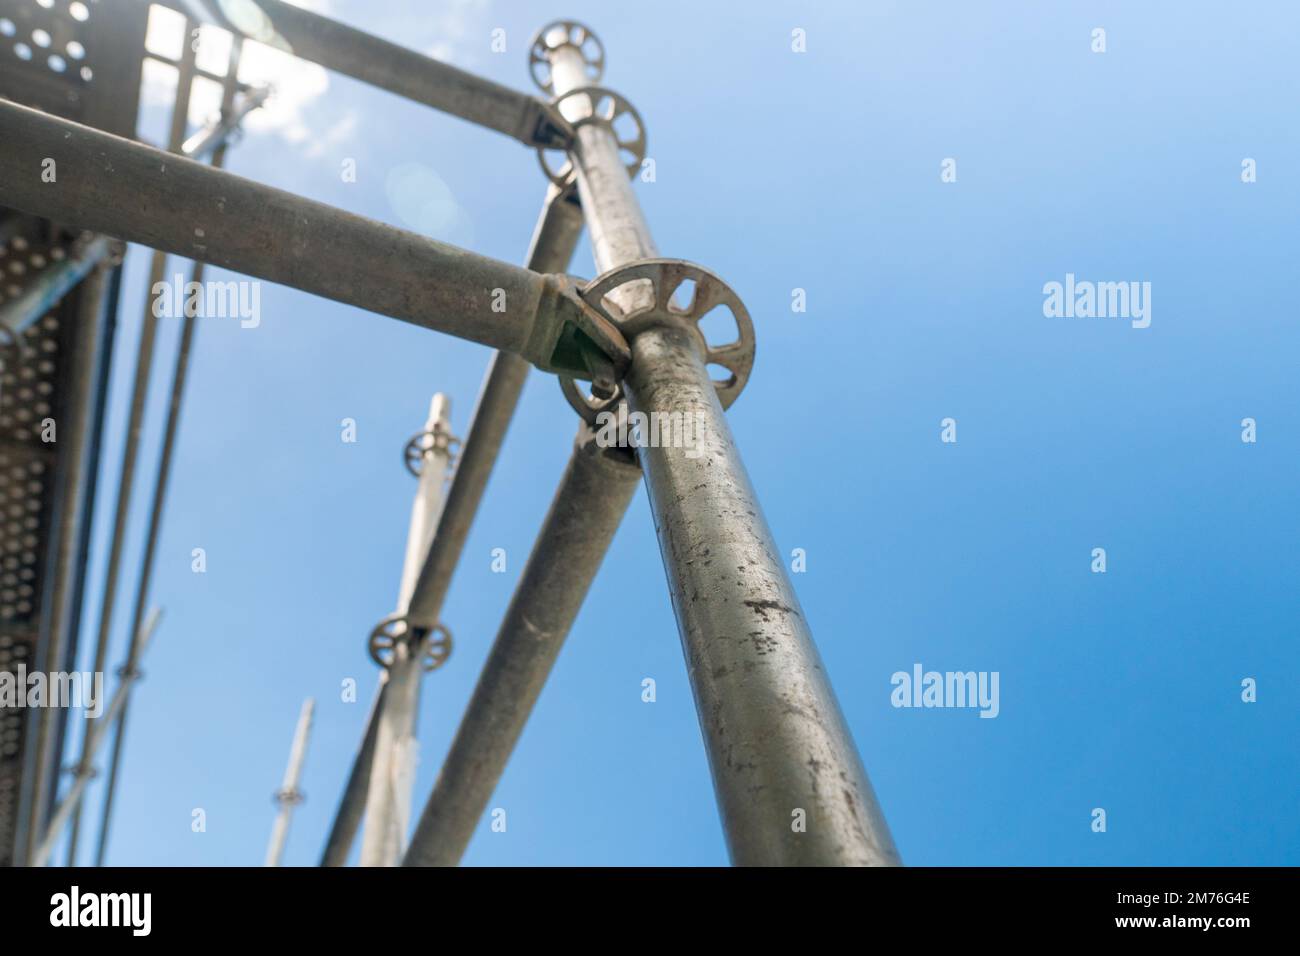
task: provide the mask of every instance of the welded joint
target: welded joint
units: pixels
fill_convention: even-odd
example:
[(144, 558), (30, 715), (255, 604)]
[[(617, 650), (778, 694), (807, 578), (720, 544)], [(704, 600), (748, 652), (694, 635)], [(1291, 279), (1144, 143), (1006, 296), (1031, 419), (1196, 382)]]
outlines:
[[(702, 361), (708, 366), (725, 370), (726, 378), (712, 378), (723, 408), (730, 408), (749, 381), (757, 344), (751, 317), (737, 293), (712, 271), (686, 260), (651, 257), (614, 268), (590, 281), (581, 289), (581, 297), (629, 342), (648, 329), (670, 326), (686, 329)], [(570, 404), (589, 425), (597, 425), (603, 412), (616, 412), (625, 400), (621, 385), (604, 395), (593, 386), (590, 395), (584, 393), (573, 378), (560, 376), (560, 388)], [(720, 342), (710, 342), (702, 327), (703, 320), (721, 310), (729, 312), (735, 324), (735, 335)], [(689, 297), (684, 293), (689, 283)]]
[(397, 649), (400, 644), (406, 648), (408, 660), (420, 660), (422, 670), (427, 673), (437, 669), (446, 662), (452, 650), (453, 642), (451, 631), (440, 623), (427, 627), (413, 627), (407, 615), (398, 613), (388, 616), (375, 626), (368, 638), (368, 652), (373, 661), (386, 670), (390, 669), (397, 659)]

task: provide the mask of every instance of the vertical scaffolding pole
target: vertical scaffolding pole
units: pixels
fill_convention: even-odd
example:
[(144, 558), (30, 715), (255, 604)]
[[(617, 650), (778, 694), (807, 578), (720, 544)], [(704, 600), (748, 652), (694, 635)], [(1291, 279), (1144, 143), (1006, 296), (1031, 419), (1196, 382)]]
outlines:
[[(417, 581), (409, 610), (413, 625), (430, 627), (437, 623), (452, 576), (529, 373), (529, 363), (511, 352), (497, 351), (491, 359), (436, 534)], [(539, 273), (563, 273), (568, 267), (581, 234), (583, 217), (572, 190), (550, 185), (529, 245), (525, 267)]]
[[(153, 563), (165, 505), (196, 329), (196, 316), (186, 314), (183, 320), (181, 336), (174, 367), (162, 448), (152, 499), (133, 614), (133, 628), (138, 627), (151, 583)], [(245, 116), (265, 101), (266, 90), (247, 93), (238, 108), (235, 104), (243, 40), (235, 36), (229, 55), (220, 118), (183, 144), (178, 151), (196, 158), (210, 155), (213, 168), (223, 167), (230, 136)], [(129, 703), (129, 697), (116, 717), (117, 733), (113, 745), (96, 860), (96, 865), (102, 865), (105, 853)], [(74, 818), (68, 850), (68, 865), (75, 865), (80, 819), (79, 808)], [(205, 262), (194, 262), (190, 282), (201, 286), (204, 280)], [(138, 442), (142, 420), (135, 418), (137, 410), (133, 400), (133, 423), (130, 441)], [(151, 357), (156, 326), (149, 330), (148, 324), (153, 314), (151, 307), (145, 319)], [(127, 457), (124, 461), (124, 474), (129, 460), (133, 477), (136, 451), (128, 445)], [(118, 499), (119, 516), (129, 512), (129, 485), (125, 500)], [(173, 141), (184, 136), (184, 115), (180, 124), (173, 126)], [(154, 269), (160, 269), (165, 263), (165, 257), (155, 252)], [(78, 775), (91, 771), (84, 759), (78, 763)], [(139, 395), (142, 403), (147, 393), (147, 381)], [(115, 526), (114, 549), (120, 548)], [(188, 99), (188, 93), (182, 98), (178, 89), (178, 103)], [(104, 606), (111, 609), (111, 600), (106, 597)], [(149, 294), (152, 298), (154, 286), (151, 282)], [(137, 379), (136, 390), (143, 386)], [(181, 74), (186, 72), (183, 59)], [(138, 414), (144, 415), (141, 403)]]
[[(408, 613), (411, 626), (428, 627), (437, 624), (450, 582), (529, 373), (529, 363), (513, 353), (497, 351), (491, 359), (438, 525), (415, 587)], [(561, 272), (567, 268), (581, 233), (583, 217), (571, 191), (550, 185), (526, 255), (527, 269), (538, 272)], [(356, 757), (322, 857), (321, 866), (345, 866), (364, 808), (382, 699), (378, 699), (368, 719), (366, 732)]]
[[(394, 866), (401, 859), (408, 831), (417, 745), (415, 734), (421, 676), (424, 671), (422, 645), (397, 640), (393, 647), (393, 656), (385, 674), (384, 703), (378, 710), (378, 725), (368, 788), (360, 863), (364, 866)], [(424, 452), (418, 487), (413, 505), (396, 615), (406, 617), (423, 560), (430, 547), (442, 507), (450, 462), (450, 400), (441, 393), (434, 395), (424, 433), (432, 438)]]
[[(805, 618), (746, 473), (702, 357), (691, 333), (679, 327), (654, 325), (634, 336), (632, 365), (624, 383), (633, 412), (696, 416), (703, 425), (703, 455), (681, 447), (651, 446), (638, 450), (731, 857), (737, 865), (888, 865), (900, 863), (896, 849), (821, 664)], [(572, 159), (598, 265), (602, 271), (655, 255), (653, 239), (630, 186), (613, 131), (598, 122), (577, 127)], [(551, 77), (557, 96), (588, 85), (585, 57), (578, 47), (564, 41), (550, 50)], [(624, 313), (640, 308), (653, 291), (622, 289)], [(581, 121), (582, 97), (572, 97), (560, 108), (570, 122)]]
[(301, 803), (303, 798), (299, 785), (314, 714), (314, 698), (307, 698), (302, 705), (288, 762), (281, 789), (276, 794), (276, 801), (279, 807), (268, 846), (265, 867), (276, 867), (280, 865), (294, 807)]
[[(639, 470), (623, 449), (599, 449), (589, 428), (580, 425), (574, 451), (433, 790), (424, 809), (403, 865), (413, 866), (457, 865), (501, 776), (634, 493)], [(575, 128), (575, 140), (594, 154), (607, 149), (605, 164), (582, 164), (573, 152), (578, 191), (599, 271), (658, 254), (631, 189), (617, 146), (607, 128), (585, 123), (592, 105), (575, 96), (560, 105), (560, 112)], [(549, 64), (556, 97), (588, 84), (587, 64), (577, 47), (561, 46)], [(638, 306), (638, 292), (624, 289), (611, 293), (627, 311)]]
[[(403, 863), (407, 866), (449, 866), (458, 864), (515, 746), (634, 493), (639, 471), (624, 452), (599, 448), (586, 425), (580, 426), (574, 451), (433, 790), (427, 802)], [(572, 152), (580, 199), (599, 272), (658, 253), (633, 194), (616, 143), (604, 127), (580, 123), (590, 115), (590, 104), (575, 96), (558, 107), (565, 120), (575, 125), (575, 140), (594, 153), (607, 148), (606, 164), (583, 165)], [(553, 89), (557, 97), (588, 84), (587, 65), (579, 49), (562, 45), (550, 62)], [(617, 289), (612, 295), (629, 311), (638, 304), (637, 293)]]
[[(156, 251), (152, 254), (148, 288), (146, 292), (133, 388), (120, 469), (113, 527), (101, 605), (93, 668), (96, 673), (103, 671), (107, 657), (130, 506), (149, 384), (152, 371), (158, 321), (152, 310), (152, 289), (165, 278), (166, 253)], [(179, 151), (184, 143), (191, 91), (196, 68), (195, 44), (186, 42), (178, 71), (178, 85), (172, 112), (168, 143), (169, 151)], [(72, 817), (68, 863), (74, 863), (80, 834), (81, 808), (79, 803)], [(106, 795), (97, 862), (102, 861), (112, 797), (111, 792)], [(76, 769), (77, 775), (88, 775), (91, 770), (86, 754), (89, 737), (87, 733)], [(189, 37), (196, 24), (187, 18), (185, 36)], [(121, 748), (116, 739), (113, 747), (115, 755)]]
[(812, 639), (809, 627), (742, 463), (711, 380), (688, 331), (653, 327), (633, 340), (634, 362), (626, 382), (632, 409), (649, 414), (687, 414), (705, 422), (701, 454), (693, 456), (681, 447), (641, 448), (641, 460), (675, 612), (732, 860), (739, 865), (898, 865), (899, 858)]

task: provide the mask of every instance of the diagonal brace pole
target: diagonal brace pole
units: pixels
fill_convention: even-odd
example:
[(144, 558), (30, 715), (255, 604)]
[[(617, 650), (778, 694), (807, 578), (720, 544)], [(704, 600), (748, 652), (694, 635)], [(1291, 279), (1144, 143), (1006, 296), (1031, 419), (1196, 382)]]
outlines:
[(403, 866), (453, 866), (458, 864), (517, 743), (640, 481), (640, 471), (627, 449), (601, 447), (593, 430), (581, 424), (572, 454), (476, 686), (403, 861)]
[[(512, 353), (497, 351), (491, 359), (432, 542), (421, 567), (407, 611), (409, 626), (420, 630), (438, 625), (443, 603), (529, 372), (529, 364)], [(322, 856), (321, 866), (345, 866), (367, 802), (367, 783), (371, 774), (380, 719), (386, 705), (386, 683), (379, 689)], [(572, 192), (552, 185), (549, 189), (530, 243), (526, 261), (530, 269), (540, 272), (560, 272), (568, 266), (581, 233), (583, 216)]]

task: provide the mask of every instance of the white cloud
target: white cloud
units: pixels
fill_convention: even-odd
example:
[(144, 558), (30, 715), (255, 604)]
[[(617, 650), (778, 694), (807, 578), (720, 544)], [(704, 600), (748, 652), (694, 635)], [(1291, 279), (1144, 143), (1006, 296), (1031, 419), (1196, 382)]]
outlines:
[(312, 142), (305, 151), (306, 156), (313, 159), (321, 157), (331, 150), (343, 144), (354, 134), (358, 124), (359, 116), (356, 110), (349, 110), (324, 133), (314, 138)]
[[(330, 145), (337, 145), (355, 130), (359, 117), (343, 116), (323, 133), (312, 128), (307, 119), (308, 107), (327, 93), (331, 84), (326, 68), (294, 57), (280, 39), (269, 34), (269, 22), (253, 0), (218, 0), (223, 14), (251, 35), (261, 35), (269, 42), (245, 41), (239, 72), (241, 82), (272, 86), (274, 93), (265, 106), (249, 115), (244, 124), (252, 132), (272, 133), (295, 145), (314, 140), (306, 155), (313, 157), (322, 155)], [(444, 0), (432, 9), (422, 3), (398, 12), (372, 10), (366, 27), (440, 60), (471, 67), (487, 48), (489, 0)], [(149, 29), (151, 48), (178, 57), (184, 29), (182, 16), (155, 6)], [(175, 93), (175, 81), (168, 82), (168, 68), (146, 64), (144, 93), (146, 104), (170, 105)], [(323, 15), (335, 15), (334, 0), (289, 0), (296, 5)], [(204, 46), (211, 46), (221, 31), (204, 29)]]
[(305, 113), (308, 106), (329, 90), (329, 75), (323, 67), (297, 58), (281, 50), (256, 42), (245, 42), (238, 76), (243, 81), (258, 85), (270, 85), (274, 93), (263, 107), (249, 115), (245, 123), (249, 131), (274, 131), (291, 143), (301, 143), (312, 137), (312, 130), (306, 120)]
[(415, 36), (432, 33), (434, 39), (422, 48), (421, 52), (434, 59), (467, 67), (479, 61), (481, 53), (486, 49), (487, 39), (485, 15), (489, 6), (488, 0), (451, 0), (441, 4), (435, 16), (421, 18)]

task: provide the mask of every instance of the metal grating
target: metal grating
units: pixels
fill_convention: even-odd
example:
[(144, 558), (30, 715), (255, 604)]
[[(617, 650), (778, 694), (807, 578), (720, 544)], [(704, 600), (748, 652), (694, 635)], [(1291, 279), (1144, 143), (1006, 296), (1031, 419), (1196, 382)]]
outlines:
[(103, 16), (106, 5), (94, 0), (11, 0), (0, 4), (0, 83), (6, 89), (20, 88), (24, 91), (27, 104), (76, 119), (84, 114), (87, 91), (96, 74), (97, 46), (91, 40), (91, 19)]
[(0, 0), (0, 96), (121, 135), (134, 137), (140, 85), (140, 64), (143, 53), (148, 4), (111, 0)]
[[(56, 312), (52, 312), (24, 332), (18, 347), (6, 350), (3, 375), (0, 379), (0, 670), (16, 672), (19, 663), (34, 668), (41, 634), (40, 615), (49, 562), (47, 545), (55, 500), (53, 474), (57, 464), (56, 446), (42, 442), (40, 421), (51, 416), (64, 353), (63, 326)], [(0, 864), (10, 864), (13, 852), (29, 710), (0, 709)], [(10, 268), (30, 259), (22, 241), (12, 241), (0, 259), (0, 267), (10, 276)], [(6, 291), (15, 284), (6, 282)]]
[[(76, 321), (82, 313), (82, 287), (76, 288), (23, 333), (17, 347), (3, 348), (0, 382), (0, 670), (64, 669), (75, 655), (76, 627), (64, 636), (62, 661), (49, 661), (52, 595), (55, 573), (55, 536), (60, 522), (70, 519), (60, 506), (72, 480), (93, 488), (93, 461), (90, 474), (71, 476), (63, 465), (68, 443), (42, 441), (42, 421), (53, 418), (61, 438), (68, 423), (79, 418), (88, 424), (87, 441), (95, 445), (102, 416), (104, 373), (85, 407), (68, 407), (69, 376), (78, 360), (106, 368), (107, 352), (87, 357), (79, 347), (87, 330)], [(0, 97), (128, 137), (135, 137), (148, 4), (106, 0), (0, 0)], [(58, 781), (34, 781), (33, 711), (0, 709), (0, 866), (14, 864), (34, 793), (40, 795), (39, 817), (48, 812)], [(14, 300), (36, 273), (66, 255), (68, 237), (58, 226), (0, 208), (0, 306)], [(78, 620), (84, 565), (78, 561), (70, 586), (72, 621)], [(58, 714), (53, 730), (53, 766), (60, 765), (65, 714)], [(89, 503), (79, 526), (89, 528)], [(111, 349), (111, 339), (98, 336), (103, 349)], [(111, 317), (95, 316), (94, 322), (112, 322)], [(86, 541), (77, 550), (84, 556)]]

